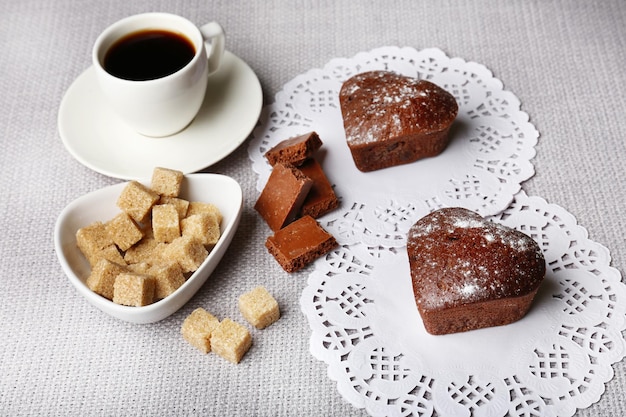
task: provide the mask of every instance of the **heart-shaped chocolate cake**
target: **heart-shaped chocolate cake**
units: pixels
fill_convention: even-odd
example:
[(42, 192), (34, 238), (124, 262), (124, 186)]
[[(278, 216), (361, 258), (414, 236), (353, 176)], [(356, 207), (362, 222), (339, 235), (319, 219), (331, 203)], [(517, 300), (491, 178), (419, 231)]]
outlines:
[(426, 329), (429, 333), (439, 335), (508, 324), (520, 319), (527, 313), (545, 274), (545, 260), (539, 245), (530, 237), (521, 232), (487, 220), (472, 211), (461, 208), (443, 208), (424, 217), (415, 223), (409, 231), (407, 238), (407, 249), (415, 300)]
[(431, 82), (401, 75), (388, 71), (371, 71), (358, 74), (345, 81), (339, 93), (339, 98), (346, 136), (346, 140), (356, 166), (360, 170), (365, 172), (412, 162), (422, 158), (438, 155), (446, 148), (449, 140), (448, 136), (449, 130), (458, 113), (458, 106), (454, 96)]

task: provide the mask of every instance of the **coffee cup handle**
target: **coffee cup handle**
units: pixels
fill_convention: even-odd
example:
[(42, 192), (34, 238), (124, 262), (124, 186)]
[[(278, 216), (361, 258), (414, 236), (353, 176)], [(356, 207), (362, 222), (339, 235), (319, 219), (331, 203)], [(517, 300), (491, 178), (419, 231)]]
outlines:
[(199, 28), (205, 40), (205, 43), (209, 51), (208, 54), (208, 62), (209, 74), (214, 73), (219, 68), (225, 48), (225, 36), (223, 28), (217, 22), (213, 21), (206, 24)]

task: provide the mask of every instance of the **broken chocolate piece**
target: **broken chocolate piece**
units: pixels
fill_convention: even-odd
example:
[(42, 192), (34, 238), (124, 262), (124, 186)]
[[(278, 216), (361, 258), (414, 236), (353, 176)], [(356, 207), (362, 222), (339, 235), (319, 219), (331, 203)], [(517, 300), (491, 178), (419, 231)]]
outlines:
[(274, 235), (267, 238), (265, 246), (285, 271), (292, 272), (299, 270), (336, 247), (337, 243), (334, 237), (320, 226), (317, 221), (310, 216), (304, 216), (278, 231)]
[(311, 158), (305, 161), (299, 168), (302, 173), (313, 180), (313, 185), (304, 202), (301, 209), (301, 215), (309, 215), (314, 218), (318, 218), (338, 207), (339, 202), (331, 184), (327, 178), (320, 164), (315, 159)]
[(267, 182), (254, 207), (257, 212), (262, 216), (273, 231), (279, 230), (294, 220), (299, 212), (306, 197), (313, 184), (313, 180), (307, 177), (297, 168), (290, 164), (277, 163), (274, 167)]
[(285, 163), (289, 163), (295, 166), (301, 165), (306, 159), (311, 157), (322, 145), (321, 140), (316, 132), (311, 132), (306, 134), (290, 138), (282, 141), (265, 153), (265, 156), (272, 167), (280, 162)]

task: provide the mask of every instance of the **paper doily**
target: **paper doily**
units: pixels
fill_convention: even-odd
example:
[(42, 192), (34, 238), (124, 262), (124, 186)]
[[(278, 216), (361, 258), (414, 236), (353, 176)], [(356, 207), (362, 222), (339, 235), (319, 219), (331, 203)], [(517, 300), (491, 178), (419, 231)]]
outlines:
[[(498, 213), (507, 207), (515, 194), (520, 190), (520, 183), (533, 176), (534, 170), (530, 161), (534, 156), (538, 133), (525, 113), (520, 110), (520, 102), (513, 93), (503, 90), (503, 85), (482, 65), (457, 58), (449, 58), (439, 49), (416, 50), (412, 48), (383, 47), (348, 59), (333, 59), (322, 69), (314, 69), (292, 79), (276, 96), (276, 101), (263, 109), (259, 125), (254, 131), (248, 150), (254, 169), (258, 174), (257, 190), (261, 191), (272, 169), (264, 157), (265, 152), (282, 140), (315, 130), (324, 143), (318, 156), (341, 201), (341, 208), (325, 218), (330, 231), (343, 244), (362, 242), (396, 245), (404, 230), (389, 230), (398, 226), (403, 229), (409, 227), (400, 217), (391, 220), (387, 216), (414, 217), (442, 206), (462, 206), (485, 215)], [(375, 69), (383, 69), (434, 82), (454, 95), (459, 105), (459, 113), (451, 129), (451, 142), (440, 156), (364, 174), (356, 168), (346, 143), (338, 96), (343, 81), (357, 73)], [(364, 218), (355, 218), (357, 211)]]
[(317, 264), (299, 301), (312, 329), (310, 348), (313, 355), (327, 363), (329, 376), (337, 382), (338, 390), (348, 401), (375, 416), (569, 416), (599, 400), (605, 384), (613, 375), (611, 365), (625, 357), (626, 343), (621, 333), (626, 327), (626, 288), (618, 271), (610, 266), (610, 255), (606, 248), (588, 239), (586, 230), (576, 224), (576, 219), (562, 208), (520, 192), (508, 209), (491, 219), (524, 232), (534, 238), (543, 249), (547, 265), (547, 273), (529, 313), (523, 319), (510, 325), (442, 336), (432, 336), (425, 332), (413, 298), (406, 248), (392, 248), (360, 244), (339, 248)]

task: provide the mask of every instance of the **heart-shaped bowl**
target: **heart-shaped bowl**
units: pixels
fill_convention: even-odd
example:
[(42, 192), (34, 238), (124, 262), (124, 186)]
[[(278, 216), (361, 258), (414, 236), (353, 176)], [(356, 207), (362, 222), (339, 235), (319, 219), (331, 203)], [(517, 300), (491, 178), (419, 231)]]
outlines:
[(117, 199), (127, 183), (121, 183), (97, 190), (78, 198), (66, 206), (60, 214), (55, 225), (54, 238), (55, 248), (60, 264), (71, 282), (82, 296), (95, 307), (116, 318), (133, 323), (153, 323), (168, 317), (182, 307), (203, 285), (221, 260), (232, 240), (240, 221), (243, 204), (243, 197), (240, 185), (232, 178), (218, 174), (200, 174), (187, 174), (181, 187), (180, 197), (189, 201), (198, 201), (216, 204), (223, 217), (221, 224), (221, 237), (202, 264), (186, 281), (181, 287), (167, 297), (147, 306), (138, 307), (119, 305), (89, 289), (85, 282), (90, 273), (90, 265), (77, 246), (76, 235), (77, 230), (96, 221), (107, 222), (121, 211), (116, 204)]

